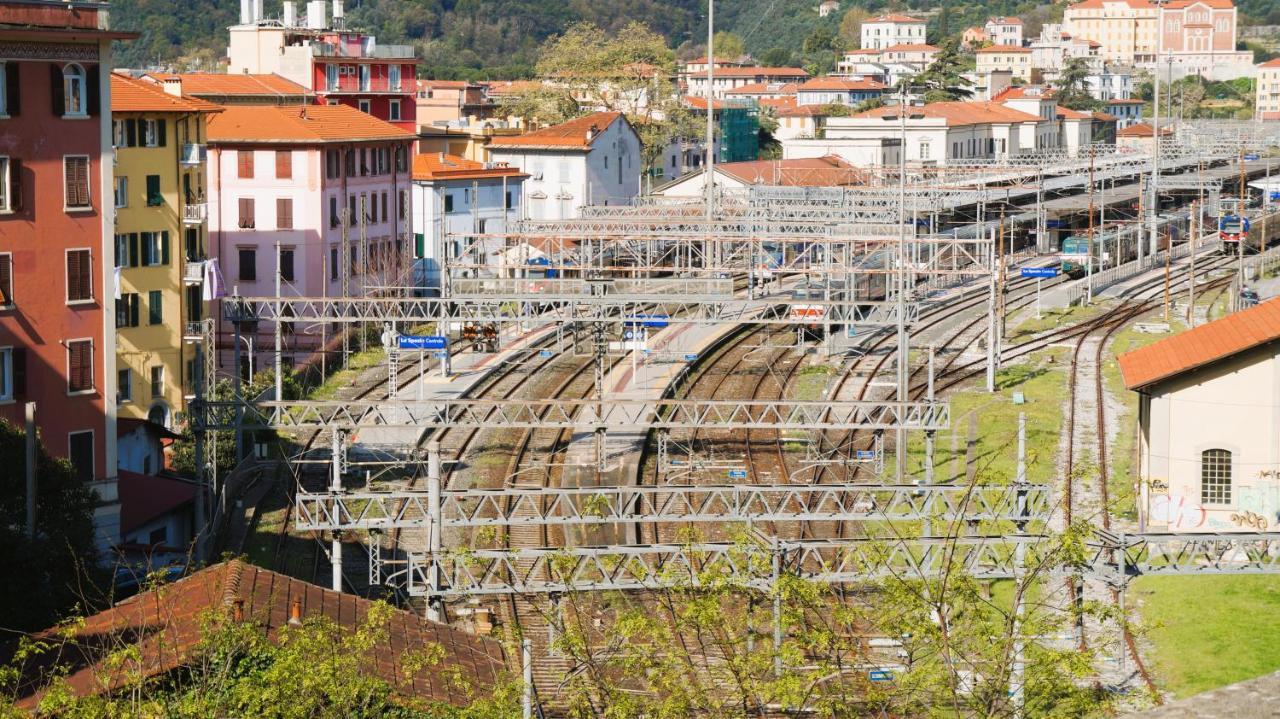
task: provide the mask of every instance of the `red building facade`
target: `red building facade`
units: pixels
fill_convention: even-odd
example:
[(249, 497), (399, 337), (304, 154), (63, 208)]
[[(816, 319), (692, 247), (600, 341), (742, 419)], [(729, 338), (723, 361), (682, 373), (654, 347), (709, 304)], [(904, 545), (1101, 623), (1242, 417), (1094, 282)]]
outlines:
[(116, 489), (115, 320), (107, 308), (115, 292), (110, 240), (114, 221), (110, 127), (110, 41), (132, 36), (108, 31), (106, 3), (89, 0), (0, 0), (0, 63), (3, 67), (0, 115), (0, 417), (21, 426), (26, 402), (35, 402), (39, 436), (52, 454), (70, 459), (79, 477), (97, 491), (101, 504), (97, 513), (100, 546), (106, 549), (118, 541), (119, 505)]

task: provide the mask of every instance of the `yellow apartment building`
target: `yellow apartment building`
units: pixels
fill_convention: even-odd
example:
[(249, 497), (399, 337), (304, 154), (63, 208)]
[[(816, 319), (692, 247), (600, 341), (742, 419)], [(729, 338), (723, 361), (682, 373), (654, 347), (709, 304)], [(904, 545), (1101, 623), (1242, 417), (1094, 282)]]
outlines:
[(169, 428), (195, 391), (195, 357), (201, 345), (190, 340), (200, 334), (188, 325), (202, 321), (207, 307), (203, 297), (207, 231), (205, 127), (208, 114), (221, 111), (221, 107), (198, 99), (167, 94), (160, 85), (113, 73), (111, 80), (111, 102), (113, 115), (116, 292), (115, 296), (117, 393), (118, 417), (148, 419)]

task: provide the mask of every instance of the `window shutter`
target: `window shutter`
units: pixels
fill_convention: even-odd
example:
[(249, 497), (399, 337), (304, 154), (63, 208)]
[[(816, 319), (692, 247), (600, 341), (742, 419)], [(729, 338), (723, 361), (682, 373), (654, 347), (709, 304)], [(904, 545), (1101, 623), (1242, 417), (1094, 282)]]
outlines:
[(277, 229), (293, 229), (292, 200), (288, 198), (278, 198), (276, 211), (277, 215)]
[(168, 231), (163, 231), (160, 233), (161, 239), (161, 255), (160, 264), (167, 266), (170, 264), (171, 258), (170, 239)]
[(141, 266), (150, 266), (154, 264), (153, 239), (153, 233), (149, 232), (141, 233)]
[(138, 233), (131, 233), (129, 236), (129, 249), (128, 266), (133, 267), (139, 266), (140, 255), (139, 246), (139, 237)]
[(0, 304), (7, 305), (12, 304), (12, 269), (11, 265), (12, 261), (10, 255), (0, 255)]
[(290, 179), (292, 176), (292, 151), (286, 150), (278, 150), (275, 157), (276, 163), (275, 171), (277, 179)]
[(243, 229), (253, 228), (256, 226), (254, 200), (253, 198), (240, 198), (238, 202), (239, 204), (239, 227)]
[(127, 119), (125, 122), (126, 147), (133, 147), (137, 146), (137, 119)]
[(79, 300), (82, 296), (80, 281), (81, 274), (80, 269), (81, 252), (77, 251), (72, 251), (67, 253), (67, 297), (68, 301)]
[(23, 181), (22, 160), (11, 157), (9, 162), (10, 184), (10, 199), (11, 211), (20, 212), (24, 209), (23, 200)]
[(50, 83), (52, 106), (52, 112), (55, 117), (62, 117), (65, 113), (65, 100), (63, 82), (63, 73), (61, 67), (57, 64), (50, 64)]
[(140, 325), (140, 321), (139, 317), (140, 311), (140, 303), (139, 296), (137, 293), (133, 293), (128, 296), (130, 306), (129, 310), (130, 318), (130, 327), (136, 327)]
[(89, 115), (95, 116), (101, 113), (101, 98), (100, 89), (101, 71), (99, 65), (93, 65), (87, 68), (86, 76), (88, 104), (87, 105)]
[(157, 141), (159, 147), (165, 147), (167, 144), (167, 121), (163, 119), (160, 119), (156, 121), (157, 123)]
[(13, 348), (11, 358), (13, 367), (12, 368), (13, 391), (15, 396), (20, 396), (25, 394), (26, 390), (26, 348)]
[(20, 87), (20, 78), (19, 63), (12, 61), (5, 64), (6, 111), (12, 117), (17, 117), (20, 113), (20, 100), (21, 96)]
[(388, 192), (383, 192), (381, 196), (381, 213), (382, 219), (385, 223), (389, 219), (388, 210)]
[(245, 179), (252, 179), (254, 175), (254, 156), (252, 150), (240, 150), (237, 152), (238, 166), (238, 177)]

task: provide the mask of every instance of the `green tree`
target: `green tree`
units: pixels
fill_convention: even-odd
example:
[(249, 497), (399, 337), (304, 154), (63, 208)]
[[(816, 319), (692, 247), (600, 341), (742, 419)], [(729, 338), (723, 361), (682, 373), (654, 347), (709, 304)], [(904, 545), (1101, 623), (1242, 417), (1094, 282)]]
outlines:
[(1059, 104), (1068, 108), (1080, 111), (1096, 111), (1103, 109), (1103, 103), (1091, 95), (1087, 79), (1092, 72), (1088, 62), (1085, 58), (1069, 58), (1064, 64), (1058, 80), (1058, 91), (1057, 96)]
[(725, 31), (720, 31), (715, 33), (713, 40), (713, 44), (715, 56), (720, 59), (736, 59), (746, 54), (745, 45), (741, 37), (733, 33)]
[(972, 83), (962, 76), (964, 66), (956, 45), (953, 39), (943, 44), (934, 62), (924, 70), (907, 81), (910, 86), (923, 89), (925, 102), (968, 100), (973, 95)]
[(861, 47), (860, 31), (862, 23), (871, 17), (871, 13), (863, 7), (853, 7), (844, 14), (841, 20), (839, 28), (839, 36), (843, 39), (845, 49), (857, 49)]
[(762, 53), (759, 60), (762, 65), (769, 67), (789, 67), (793, 62), (793, 54), (789, 49), (775, 47), (769, 49)]
[(33, 540), (26, 537), (25, 432), (0, 419), (0, 465), (7, 469), (0, 473), (0, 567), (4, 567), (7, 579), (0, 588), (0, 612), (5, 629), (24, 631), (46, 627), (99, 594), (92, 586), (101, 577), (95, 568), (98, 557), (95, 547), (93, 513), (99, 497), (76, 478), (67, 460), (51, 458), (40, 442), (36, 454), (37, 510), (36, 536)]

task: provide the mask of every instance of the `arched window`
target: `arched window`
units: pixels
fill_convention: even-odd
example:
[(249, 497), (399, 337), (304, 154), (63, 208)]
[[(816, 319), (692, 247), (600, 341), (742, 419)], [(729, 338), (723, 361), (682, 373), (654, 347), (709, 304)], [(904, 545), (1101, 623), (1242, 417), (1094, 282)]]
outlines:
[(63, 68), (64, 115), (75, 116), (83, 116), (87, 114), (86, 72), (80, 64), (70, 63)]
[(1230, 504), (1232, 500), (1232, 452), (1224, 449), (1210, 449), (1202, 452), (1201, 461), (1201, 504), (1223, 505)]

